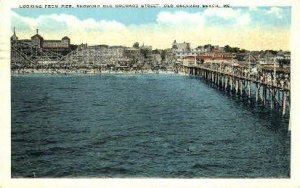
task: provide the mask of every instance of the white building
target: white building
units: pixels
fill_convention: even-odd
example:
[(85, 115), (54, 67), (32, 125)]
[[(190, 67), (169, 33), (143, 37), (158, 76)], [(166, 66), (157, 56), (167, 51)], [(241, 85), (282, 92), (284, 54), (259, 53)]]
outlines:
[(184, 56), (191, 52), (190, 43), (182, 42), (184, 43), (177, 43), (175, 39), (174, 42), (172, 44), (172, 50), (176, 55), (177, 57)]

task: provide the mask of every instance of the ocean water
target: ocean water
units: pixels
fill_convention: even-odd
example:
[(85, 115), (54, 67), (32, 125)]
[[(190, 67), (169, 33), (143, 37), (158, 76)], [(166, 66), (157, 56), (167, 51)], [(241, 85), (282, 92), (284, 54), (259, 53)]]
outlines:
[(131, 75), (119, 74), (95, 75), (57, 75), (26, 74), (12, 76), (11, 85), (12, 101), (11, 150), (11, 172), (13, 177), (121, 177), (131, 178), (135, 177), (190, 178), (227, 178), (290, 177), (290, 138), (288, 130), (288, 117), (282, 117), (277, 113), (235, 96), (230, 96), (199, 79), (175, 74), (135, 74)]

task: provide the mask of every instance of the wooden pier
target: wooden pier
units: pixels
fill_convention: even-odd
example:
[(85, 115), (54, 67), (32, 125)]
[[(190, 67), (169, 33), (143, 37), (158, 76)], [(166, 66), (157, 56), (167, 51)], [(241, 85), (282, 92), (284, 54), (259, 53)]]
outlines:
[(260, 72), (254, 75), (246, 71), (248, 69), (237, 67), (232, 67), (224, 65), (198, 65), (194, 66), (182, 66), (180, 72), (184, 72), (186, 74), (200, 77), (204, 79), (212, 84), (216, 86), (221, 90), (243, 97), (246, 97), (253, 100), (258, 103), (259, 102), (273, 110), (279, 110), (284, 116), (290, 107), (290, 86), (289, 73), (277, 75), (276, 70), (271, 73), (265, 73), (263, 74)]

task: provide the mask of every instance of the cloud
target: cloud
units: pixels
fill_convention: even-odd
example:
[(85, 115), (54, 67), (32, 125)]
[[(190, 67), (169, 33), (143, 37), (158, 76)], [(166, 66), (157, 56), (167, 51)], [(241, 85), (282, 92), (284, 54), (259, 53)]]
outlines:
[[(113, 20), (96, 20), (93, 18), (89, 18), (81, 20), (76, 17), (76, 16), (68, 14), (58, 14), (42, 15), (35, 18), (28, 17), (22, 16), (12, 11), (12, 17), (14, 22), (22, 23), (22, 29), (26, 27), (34, 30), (39, 27), (40, 29), (62, 31), (73, 31), (75, 30), (79, 32), (92, 31), (124, 31), (128, 28), (128, 24), (127, 26), (117, 21)], [(163, 11), (158, 14), (156, 18), (156, 24), (165, 27), (187, 27), (185, 26), (199, 27), (210, 26), (209, 18), (216, 18), (226, 25), (227, 24), (247, 25), (251, 22), (251, 18), (249, 14), (243, 13), (238, 9), (234, 10), (229, 8), (227, 9), (207, 9), (203, 12), (191, 13), (182, 11), (172, 12)], [(143, 24), (136, 26), (144, 26)]]
[(216, 9), (212, 8), (210, 9), (205, 9), (203, 12), (191, 13), (180, 11), (172, 13), (173, 12), (160, 12), (157, 17), (157, 20), (156, 20), (158, 24), (171, 25), (183, 25), (198, 26), (196, 27), (203, 26), (209, 26), (210, 24), (209, 18), (215, 18), (226, 25), (227, 24), (233, 24), (245, 26), (251, 23), (251, 18), (249, 14), (248, 13), (244, 13), (239, 9), (223, 8), (225, 9)]
[(97, 30), (106, 31), (118, 31), (126, 29), (126, 26), (114, 20), (96, 20), (92, 18), (90, 18), (82, 20), (78, 19), (76, 16), (67, 14), (58, 14), (42, 15), (36, 18), (24, 17), (14, 12), (12, 12), (12, 19), (17, 20), (22, 23), (23, 23), (24, 28), (25, 26), (33, 30), (37, 28), (44, 29), (48, 32), (52, 30), (56, 32), (59, 31), (63, 30), (83, 32), (93, 31), (99, 31)]
[(273, 15), (280, 19), (283, 18), (283, 9), (278, 7), (272, 7), (271, 9), (266, 12), (266, 14)]
[(91, 31), (92, 30), (107, 30), (112, 31), (117, 30), (121, 30), (126, 28), (124, 25), (114, 20), (100, 20), (98, 21), (92, 18), (84, 19), (85, 20), (80, 20), (76, 17), (72, 15), (62, 14), (51, 14), (51, 15), (43, 17), (37, 20), (42, 22), (45, 19), (51, 19), (51, 18), (57, 22), (63, 22), (69, 27), (67, 28), (80, 30), (82, 31), (87, 30)]
[(249, 8), (248, 8), (250, 12), (255, 12), (261, 10), (256, 6), (249, 6)]
[(217, 17), (222, 19), (226, 21), (230, 20), (235, 24), (242, 26), (245, 26), (251, 23), (251, 18), (249, 14), (247, 13), (243, 13), (240, 9), (224, 8), (222, 9), (206, 9), (203, 14), (203, 16), (208, 17)]
[(206, 9), (203, 13), (204, 16), (210, 16), (208, 17), (215, 16), (220, 17), (226, 19), (233, 19), (240, 15), (241, 14), (240, 10), (236, 10), (229, 8), (225, 8), (221, 9), (209, 8), (211, 9)]
[(202, 14), (200, 13), (191, 13), (180, 11), (172, 13), (163, 11), (164, 12), (160, 12), (157, 16), (157, 18), (156, 20), (158, 24), (171, 25), (192, 25), (203, 26), (204, 24), (204, 18)]
[(11, 12), (12, 21), (16, 22), (21, 23), (21, 26), (23, 30), (26, 26), (27, 28), (25, 29), (32, 29), (32, 27), (36, 27), (36, 23), (34, 19), (27, 17), (20, 16), (20, 15), (12, 11)]
[(237, 24), (242, 26), (249, 25), (249, 24), (251, 21), (250, 15), (248, 14), (244, 14), (240, 15), (238, 18), (237, 16), (236, 22)]
[[(82, 19), (82, 20), (73, 15), (67, 14), (56, 14), (42, 15), (35, 18), (28, 17), (20, 15), (12, 11), (12, 26), (16, 26), (17, 36), (20, 38), (29, 38), (34, 35), (37, 28), (39, 29), (39, 33), (46, 39), (60, 39), (64, 36), (68, 36), (71, 38), (71, 42), (75, 44), (85, 43), (92, 44), (107, 43), (120, 44), (120, 38), (127, 36), (129, 32), (127, 31), (128, 27), (114, 20), (97, 20), (93, 18)], [(122, 44), (127, 44), (130, 42), (125, 40)]]
[[(70, 37), (73, 44), (88, 43), (89, 45), (102, 44), (132, 46), (133, 43), (137, 41), (146, 45), (153, 45), (153, 48), (170, 48), (173, 40), (190, 42), (196, 46), (209, 43), (219, 45), (230, 45), (248, 49), (267, 49), (274, 48), (289, 49), (289, 29), (284, 30), (277, 28), (271, 32), (263, 27), (259, 30), (254, 31), (254, 28), (249, 27), (251, 23), (251, 18), (248, 12), (244, 12), (240, 9), (205, 9), (204, 11), (195, 13), (181, 11), (173, 12), (164, 11), (157, 14), (156, 18), (156, 22), (145, 24), (137, 24), (125, 25), (115, 20), (99, 19), (90, 18), (82, 19), (70, 14), (56, 14), (42, 15), (35, 18), (28, 17), (12, 12), (12, 26), (16, 26), (18, 38), (29, 38), (35, 34), (35, 29), (40, 28), (39, 33), (46, 39), (59, 39), (66, 35)], [(210, 23), (212, 18), (220, 21), (219, 24)], [(275, 36), (278, 39), (276, 45), (272, 45)], [(227, 23), (230, 27), (224, 27)]]

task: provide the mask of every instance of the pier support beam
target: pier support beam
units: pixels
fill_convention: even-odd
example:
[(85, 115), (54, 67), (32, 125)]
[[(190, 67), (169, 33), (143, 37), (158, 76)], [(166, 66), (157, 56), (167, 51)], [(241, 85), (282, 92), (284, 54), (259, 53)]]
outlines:
[(251, 96), (251, 82), (249, 80), (247, 86), (248, 84), (248, 98), (252, 97)]
[(282, 104), (282, 115), (285, 115), (286, 111), (286, 93), (287, 92), (283, 91), (283, 95)]

